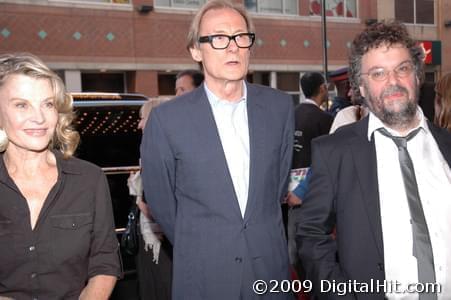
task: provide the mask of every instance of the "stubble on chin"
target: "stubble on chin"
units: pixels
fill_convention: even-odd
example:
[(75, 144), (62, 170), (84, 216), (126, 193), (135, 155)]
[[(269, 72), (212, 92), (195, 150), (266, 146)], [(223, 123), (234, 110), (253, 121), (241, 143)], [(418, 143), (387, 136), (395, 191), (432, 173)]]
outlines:
[[(377, 96), (373, 95), (367, 85), (363, 85), (366, 91), (366, 95), (370, 95), (371, 99), (367, 99), (366, 101), (369, 108), (384, 124), (391, 128), (401, 131), (411, 128), (416, 125), (417, 117), (416, 119), (419, 90), (419, 86), (415, 83), (415, 91), (414, 95), (409, 95), (408, 90), (401, 86), (390, 87), (385, 89)], [(390, 96), (390, 93), (395, 92), (399, 92), (401, 91), (406, 94), (407, 100), (402, 103), (397, 103), (396, 106), (389, 106), (384, 102), (384, 98)]]

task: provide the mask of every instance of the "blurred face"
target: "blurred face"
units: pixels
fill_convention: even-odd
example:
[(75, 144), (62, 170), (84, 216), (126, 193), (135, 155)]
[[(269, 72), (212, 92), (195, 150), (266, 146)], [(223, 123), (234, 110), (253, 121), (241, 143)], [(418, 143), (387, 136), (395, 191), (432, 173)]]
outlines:
[[(201, 43), (190, 49), (192, 57), (195, 61), (203, 63), (203, 69), (206, 83), (210, 86), (223, 84), (224, 82), (241, 80), (246, 76), (248, 69), (250, 50), (249, 48), (239, 48), (232, 39), (226, 49), (213, 49), (209, 43)], [(207, 11), (204, 15), (201, 22), (199, 32), (199, 36), (205, 36), (217, 34), (223, 34), (231, 36), (240, 33), (246, 33), (248, 32), (245, 20), (237, 11), (226, 8), (224, 9), (216, 9)]]
[(328, 99), (328, 88), (327, 83), (325, 83), (321, 85), (320, 90), (321, 100), (321, 104), (327, 101)]
[(149, 116), (151, 109), (151, 107), (150, 102), (146, 102), (142, 107), (140, 111), (140, 120), (137, 126), (137, 128), (142, 130), (143, 132)]
[(396, 44), (389, 47), (383, 45), (378, 48), (372, 49), (365, 54), (362, 59), (362, 84), (359, 89), (362, 95), (366, 100), (370, 110), (384, 123), (388, 126), (397, 127), (406, 127), (416, 121), (417, 100), (419, 91), (419, 81), (416, 75), (409, 52), (405, 47)]
[(176, 96), (178, 96), (186, 93), (192, 91), (195, 87), (193, 81), (193, 80), (190, 75), (186, 75), (179, 77), (176, 81), (175, 86), (175, 90)]
[(23, 75), (10, 75), (0, 90), (0, 126), (5, 132), (8, 138), (9, 142), (7, 150), (13, 147), (23, 150), (36, 152), (40, 152), (46, 150), (54, 134), (58, 118), (58, 114), (54, 104), (55, 99), (53, 90), (50, 81), (46, 79), (38, 79)]

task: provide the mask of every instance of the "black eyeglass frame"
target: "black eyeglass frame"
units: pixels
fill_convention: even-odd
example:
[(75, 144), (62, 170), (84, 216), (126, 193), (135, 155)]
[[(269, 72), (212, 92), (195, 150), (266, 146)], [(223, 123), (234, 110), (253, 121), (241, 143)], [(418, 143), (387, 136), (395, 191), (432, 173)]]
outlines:
[[(222, 50), (228, 48), (230, 44), (231, 40), (233, 40), (237, 46), (239, 48), (243, 48), (243, 49), (252, 47), (255, 41), (255, 33), (251, 32), (246, 32), (248, 33), (240, 33), (230, 36), (231, 35), (222, 34), (218, 34), (203, 36), (199, 37), (198, 40), (199, 43), (209, 43), (213, 49)], [(226, 37), (229, 39), (227, 45), (224, 47), (214, 47), (213, 44), (213, 39), (216, 37)], [(239, 46), (236, 40), (236, 38), (241, 36), (249, 36), (250, 40), (251, 40), (250, 45), (245, 47), (241, 46)]]

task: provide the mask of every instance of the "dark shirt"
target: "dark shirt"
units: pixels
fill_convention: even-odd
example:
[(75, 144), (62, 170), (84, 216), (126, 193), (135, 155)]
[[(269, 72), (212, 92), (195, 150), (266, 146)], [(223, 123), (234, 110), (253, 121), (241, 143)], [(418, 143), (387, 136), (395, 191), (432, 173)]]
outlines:
[(302, 103), (295, 108), (295, 122), (294, 145), (292, 169), (303, 168), (310, 167), (311, 161), (311, 140), (322, 135), (328, 134), (333, 121), (333, 117), (329, 113), (325, 112), (315, 105), (310, 103)]
[(100, 274), (104, 275), (121, 276), (121, 270), (119, 260), (118, 243), (115, 233), (112, 206), (107, 181), (101, 169), (90, 163), (74, 158), (64, 159), (60, 153), (54, 152), (57, 159), (58, 179), (45, 200), (34, 229), (31, 229), (29, 209), (26, 200), (9, 175), (3, 161), (3, 154), (0, 155), (0, 295), (17, 299), (77, 299), (90, 278)]

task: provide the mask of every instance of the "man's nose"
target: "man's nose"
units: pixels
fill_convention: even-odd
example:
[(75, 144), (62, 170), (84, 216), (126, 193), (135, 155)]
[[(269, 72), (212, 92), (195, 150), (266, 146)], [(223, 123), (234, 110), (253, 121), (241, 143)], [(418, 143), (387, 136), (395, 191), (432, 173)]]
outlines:
[(239, 48), (236, 41), (234, 40), (236, 39), (231, 39), (227, 48), (228, 51), (237, 51)]
[(390, 70), (389, 72), (388, 70), (387, 78), (387, 82), (392, 83), (390, 84), (397, 83), (399, 79), (399, 77), (395, 70)]

